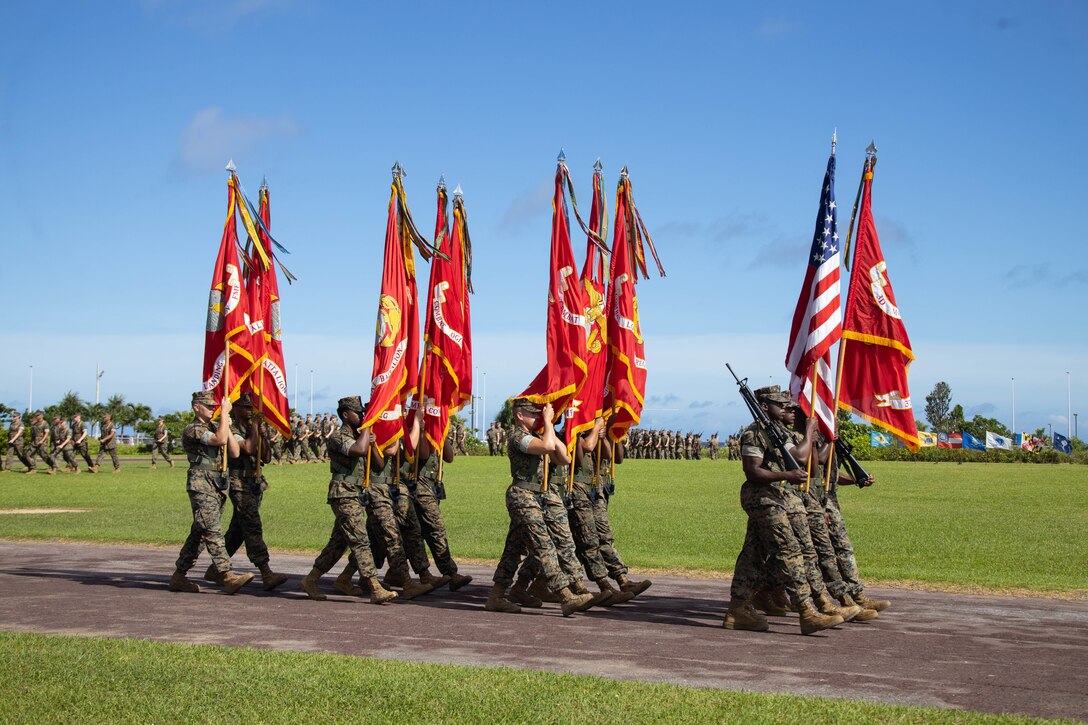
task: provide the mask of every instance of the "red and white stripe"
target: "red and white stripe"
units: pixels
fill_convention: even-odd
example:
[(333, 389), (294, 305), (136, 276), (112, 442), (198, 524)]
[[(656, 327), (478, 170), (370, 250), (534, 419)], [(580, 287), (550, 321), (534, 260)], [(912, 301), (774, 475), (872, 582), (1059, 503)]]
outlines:
[[(834, 437), (836, 428), (834, 406), (834, 375), (830, 365), (830, 348), (841, 338), (842, 326), (840, 291), (840, 254), (836, 252), (818, 266), (808, 265), (805, 279), (795, 312), (790, 337), (791, 341), (786, 360), (786, 366), (790, 373), (790, 391), (799, 401), (803, 411), (810, 416), (814, 410), (819, 418), (821, 430), (829, 437)], [(817, 381), (815, 407), (812, 398), (812, 373), (815, 364)]]

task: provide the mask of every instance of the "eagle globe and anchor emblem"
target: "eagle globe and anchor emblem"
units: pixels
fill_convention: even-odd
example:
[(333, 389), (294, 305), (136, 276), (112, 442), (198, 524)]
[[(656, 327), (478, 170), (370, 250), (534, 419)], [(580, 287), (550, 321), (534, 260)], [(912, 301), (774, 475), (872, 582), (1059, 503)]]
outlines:
[(389, 347), (393, 346), (401, 328), (401, 311), (395, 298), (383, 293), (380, 297), (376, 329), (376, 344), (382, 347)]

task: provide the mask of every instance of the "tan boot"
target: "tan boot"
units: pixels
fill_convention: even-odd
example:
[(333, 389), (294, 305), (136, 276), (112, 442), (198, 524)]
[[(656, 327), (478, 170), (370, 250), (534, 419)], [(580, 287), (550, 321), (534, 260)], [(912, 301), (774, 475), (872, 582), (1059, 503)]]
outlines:
[(759, 590), (750, 601), (753, 608), (770, 616), (786, 616), (792, 611), (779, 606), (771, 592), (764, 590)]
[(851, 621), (862, 612), (862, 607), (855, 605), (849, 607), (843, 606), (839, 606), (825, 591), (813, 597), (814, 604), (821, 613), (828, 615), (839, 615), (845, 623)]
[(727, 629), (734, 630), (759, 631), (766, 631), (770, 628), (767, 619), (756, 610), (751, 599), (738, 598), (731, 598), (722, 626)]
[(300, 589), (311, 599), (318, 601), (323, 601), (327, 599), (327, 596), (319, 591), (318, 586), (318, 581), (322, 574), (318, 569), (314, 568), (300, 581)]
[(542, 602), (555, 603), (559, 603), (560, 599), (548, 587), (545, 579), (535, 579), (527, 589), (528, 593), (534, 596)]
[(529, 592), (529, 582), (524, 578), (519, 578), (515, 583), (509, 594), (508, 599), (524, 607), (533, 608), (538, 608), (542, 607), (542, 600)]
[(370, 603), (379, 605), (391, 601), (399, 596), (397, 592), (386, 590), (376, 576), (367, 578), (370, 590)]
[(151, 470), (157, 470), (157, 464), (154, 462), (152, 462), (151, 465)]
[(187, 579), (185, 573), (179, 570), (175, 570), (168, 584), (168, 590), (173, 591), (191, 593), (199, 593), (199, 586)]
[(203, 579), (211, 583), (222, 583), (221, 578), (214, 564), (209, 565), (203, 576)]
[(632, 591), (625, 592), (615, 588), (607, 578), (603, 578), (595, 582), (602, 591), (608, 590), (611, 596), (607, 602), (601, 606), (611, 606), (628, 602), (636, 596)]
[(118, 468), (114, 468), (113, 471), (114, 474), (118, 474), (122, 471), (121, 470), (118, 466)]
[(98, 465), (92, 465), (89, 470), (90, 470), (90, 473), (96, 473), (100, 470)]
[(272, 590), (286, 582), (289, 578), (285, 574), (273, 572), (267, 563), (259, 567), (261, 573), (262, 583), (262, 589), (266, 591)]
[(472, 576), (460, 574), (459, 573), (455, 573), (450, 576), (449, 587), (451, 591), (456, 591), (464, 587), (472, 581)]
[(352, 579), (356, 571), (354, 567), (349, 564), (336, 579), (333, 586), (340, 592), (350, 596), (356, 596), (360, 597), (367, 593), (363, 589), (353, 584)]
[(430, 587), (432, 591), (446, 585), (450, 582), (451, 578), (445, 575), (440, 576), (436, 576), (428, 570), (424, 570), (419, 576), (419, 578), (421, 583)]
[(505, 587), (500, 584), (494, 584), (485, 605), (484, 609), (487, 611), (509, 613), (521, 613), (521, 608), (504, 597)]
[(791, 602), (788, 595), (783, 587), (779, 587), (771, 591), (771, 599), (778, 608), (787, 611), (787, 613), (793, 611)]
[(856, 603), (864, 608), (873, 610), (878, 612), (883, 611), (889, 607), (891, 603), (890, 600), (880, 599), (871, 599), (862, 592), (852, 595), (852, 597)]
[(407, 582), (402, 588), (400, 595), (403, 599), (410, 600), (432, 591), (432, 587), (426, 584), (413, 581), (409, 576)]
[(821, 614), (815, 607), (811, 599), (807, 597), (803, 603), (796, 608), (800, 616), (801, 634), (809, 634), (833, 627), (844, 622), (842, 618), (836, 615), (832, 616)]
[(81, 474), (82, 473), (81, 469), (77, 467), (73, 467), (72, 472), (77, 475)]
[(238, 574), (232, 571), (228, 571), (222, 575), (222, 582), (225, 591), (228, 595), (232, 595), (242, 588), (246, 584), (254, 578), (254, 574), (250, 573)]
[(562, 613), (564, 617), (571, 617), (574, 613), (590, 607), (594, 596), (589, 594), (577, 595), (573, 594), (568, 587), (563, 587), (557, 593), (561, 606)]
[[(877, 610), (862, 608), (861, 613), (859, 614), (851, 620), (856, 623), (870, 621), (879, 617)], [(857, 605), (856, 603), (849, 594), (844, 594), (840, 599), (844, 607), (845, 606)]]
[(630, 580), (624, 573), (615, 578), (621, 591), (630, 592), (637, 596), (647, 590), (652, 584), (651, 580), (635, 581)]
[(50, 468), (46, 470), (47, 475), (57, 475), (57, 470), (54, 468)]
[(392, 587), (403, 588), (410, 580), (409, 575), (405, 572), (393, 571), (391, 568), (386, 574), (382, 580), (382, 584), (386, 587)]
[(169, 465), (170, 468), (174, 468), (175, 466), (174, 462), (175, 461), (172, 460), (168, 461)]
[(578, 579), (573, 581), (569, 586), (572, 593), (578, 595), (589, 593), (582, 580)]

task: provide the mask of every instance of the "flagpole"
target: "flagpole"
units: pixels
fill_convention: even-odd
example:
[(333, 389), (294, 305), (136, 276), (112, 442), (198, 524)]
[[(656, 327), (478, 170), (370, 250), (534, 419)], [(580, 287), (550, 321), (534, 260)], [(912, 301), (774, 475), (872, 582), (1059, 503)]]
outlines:
[[(818, 361), (812, 365), (810, 396), (810, 413), (816, 415), (818, 421), (818, 415), (815, 408), (817, 373)], [(807, 463), (806, 478), (803, 491), (807, 493), (810, 491), (813, 465), (813, 450), (815, 441), (810, 441), (809, 452)]]
[(1073, 436), (1072, 427), (1071, 391), (1071, 376), (1069, 371), (1066, 371), (1067, 379), (1067, 435), (1071, 440)]

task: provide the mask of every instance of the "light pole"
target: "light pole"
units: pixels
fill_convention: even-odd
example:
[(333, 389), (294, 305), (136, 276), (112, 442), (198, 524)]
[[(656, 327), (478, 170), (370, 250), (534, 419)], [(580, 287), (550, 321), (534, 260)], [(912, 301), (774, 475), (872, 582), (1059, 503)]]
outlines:
[(29, 383), (28, 406), (28, 410), (33, 413), (33, 365), (29, 365)]
[(486, 409), (486, 371), (482, 375), (482, 392), (481, 413), (479, 422), (481, 427), (484, 422), (487, 422)]
[(310, 391), (309, 412), (311, 416), (313, 413), (313, 397), (314, 375), (314, 371), (312, 368), (310, 371)]
[(104, 374), (104, 371), (100, 369), (99, 365), (100, 364), (96, 363), (96, 372), (95, 395), (95, 403), (97, 406), (100, 402), (100, 381)]
[(1071, 376), (1069, 371), (1066, 371), (1067, 377), (1067, 437), (1073, 438), (1072, 427), (1071, 390)]
[(1014, 436), (1017, 432), (1016, 421), (1016, 398), (1015, 377), (1011, 378), (1012, 382), (1012, 425)]
[(1073, 437), (1075, 438), (1079, 437), (1077, 424), (1078, 422), (1078, 417), (1079, 413), (1073, 413), (1074, 425), (1073, 433)]
[[(298, 392), (298, 379), (299, 365), (300, 364), (296, 363), (295, 370), (294, 382), (294, 386), (292, 390), (293, 395), (297, 396)], [(297, 404), (297, 398), (296, 401)]]

